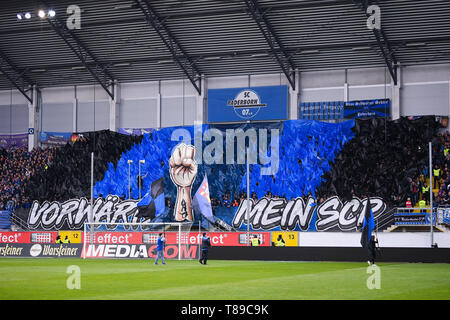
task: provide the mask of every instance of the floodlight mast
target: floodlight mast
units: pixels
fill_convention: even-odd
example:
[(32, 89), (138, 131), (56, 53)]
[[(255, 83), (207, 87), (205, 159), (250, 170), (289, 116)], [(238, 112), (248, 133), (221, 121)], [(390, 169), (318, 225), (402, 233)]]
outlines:
[(141, 168), (141, 164), (145, 164), (145, 160), (144, 159), (140, 159), (142, 160), (139, 160), (139, 174), (138, 178), (139, 176), (138, 182), (139, 186), (138, 184), (139, 192), (139, 201), (141, 198), (141, 193), (142, 183)]
[(133, 160), (129, 159), (127, 162), (129, 167), (128, 178), (129, 178), (128, 181), (129, 182), (128, 185), (129, 196), (128, 199), (131, 199), (131, 165), (133, 162)]

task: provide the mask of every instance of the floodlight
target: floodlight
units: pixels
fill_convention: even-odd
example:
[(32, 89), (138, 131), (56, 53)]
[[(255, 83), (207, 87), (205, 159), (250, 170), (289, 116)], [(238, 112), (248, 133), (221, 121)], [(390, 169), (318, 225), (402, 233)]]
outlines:
[(48, 16), (51, 17), (55, 17), (56, 13), (53, 9), (50, 9), (48, 12)]
[(40, 10), (38, 11), (38, 15), (41, 19), (45, 18), (46, 14), (44, 10)]
[(24, 16), (26, 19), (30, 19), (31, 17), (31, 13), (27, 12), (24, 14)]

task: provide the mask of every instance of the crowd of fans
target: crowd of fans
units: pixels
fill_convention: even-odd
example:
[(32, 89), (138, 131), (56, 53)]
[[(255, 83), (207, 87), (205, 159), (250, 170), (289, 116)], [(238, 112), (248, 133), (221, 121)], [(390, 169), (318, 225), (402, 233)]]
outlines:
[(433, 170), (433, 174), (434, 190), (438, 189), (434, 194), (435, 201), (438, 206), (450, 206), (450, 135), (448, 131), (446, 131), (443, 133), (438, 135), (434, 142), (435, 147), (433, 151), (433, 161), (435, 165)]
[(429, 166), (427, 165), (422, 166), (414, 176), (408, 178), (409, 184), (408, 194), (406, 200), (399, 206), (408, 207), (413, 207), (430, 206), (430, 192), (432, 196), (434, 206), (450, 206), (450, 135), (448, 131), (443, 132), (445, 133), (439, 133), (433, 141), (432, 157), (433, 165), (431, 173), (432, 181), (432, 191), (430, 184), (430, 177)]
[(8, 149), (0, 149), (0, 165), (1, 169), (0, 174), (0, 209), (5, 208), (7, 201), (14, 200), (16, 208), (29, 208), (33, 199), (28, 198), (28, 195), (24, 193), (24, 188), (28, 180), (35, 174), (41, 170), (46, 170), (51, 162), (55, 153), (55, 147), (43, 149), (39, 148), (35, 148), (30, 153), (25, 146), (20, 148)]

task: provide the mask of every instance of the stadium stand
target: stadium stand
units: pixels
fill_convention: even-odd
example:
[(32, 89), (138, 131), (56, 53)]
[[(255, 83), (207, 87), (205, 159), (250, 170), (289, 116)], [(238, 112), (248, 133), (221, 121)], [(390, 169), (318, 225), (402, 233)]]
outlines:
[(44, 149), (36, 148), (29, 153), (25, 147), (19, 148), (7, 149), (2, 149), (0, 153), (0, 166), (2, 170), (0, 173), (0, 209), (5, 208), (7, 201), (14, 200), (17, 208), (28, 208), (32, 199), (32, 194), (25, 191), (25, 186), (32, 176), (43, 174), (51, 164), (56, 150), (54, 147)]
[(433, 189), (433, 194), (435, 195), (437, 204), (440, 206), (450, 206), (450, 164), (450, 154), (449, 150), (450, 146), (450, 136), (448, 130), (443, 133), (439, 133), (434, 141), (435, 148), (433, 154), (434, 163), (438, 166), (440, 173), (438, 180), (438, 184)]
[(90, 170), (91, 152), (95, 150), (94, 168), (95, 174), (95, 180), (101, 179), (109, 164), (115, 165), (122, 154), (135, 143), (140, 141), (141, 137), (129, 136), (106, 130), (103, 131), (83, 133), (82, 135), (83, 139), (68, 143), (64, 146), (59, 148), (55, 153), (53, 163), (48, 166), (47, 170), (38, 172), (30, 178), (24, 186), (25, 193), (30, 199), (42, 201), (62, 201), (74, 198), (90, 196)]
[[(438, 126), (433, 117), (410, 120), (403, 118), (396, 121), (386, 121), (382, 119), (362, 120), (356, 122), (355, 128), (356, 134), (355, 138), (345, 145), (342, 151), (337, 157), (335, 163), (331, 166), (331, 170), (324, 175), (325, 181), (319, 189), (319, 194), (324, 195), (328, 192), (334, 192), (343, 198), (347, 198), (355, 195), (359, 197), (378, 195), (398, 206), (403, 205), (410, 194), (410, 188), (411, 182), (418, 178), (424, 167), (428, 165), (427, 151), (427, 142), (436, 134)], [(402, 154), (408, 154), (410, 157), (403, 157)]]
[[(428, 169), (427, 142), (431, 139), (443, 139), (438, 133), (439, 126), (434, 117), (423, 117), (415, 120), (404, 118), (394, 121), (386, 121), (382, 118), (348, 121), (334, 124), (311, 120), (284, 121), (280, 136), (281, 151), (278, 172), (270, 176), (260, 176), (262, 165), (254, 164), (251, 169), (251, 181), (252, 198), (256, 200), (263, 197), (289, 200), (298, 197), (314, 196), (318, 205), (334, 195), (346, 200), (355, 197), (380, 196), (392, 206), (404, 207), (408, 197), (412, 199), (413, 208), (423, 198), (422, 187), (429, 182), (426, 173)], [(144, 189), (148, 188), (151, 182), (163, 176), (166, 181), (170, 181), (168, 166), (168, 161), (171, 150), (179, 142), (171, 140), (172, 133), (180, 127), (169, 127), (141, 136), (130, 136), (108, 131), (82, 134), (84, 138), (57, 149), (35, 151), (34, 159), (45, 168), (32, 175), (21, 187), (21, 198), (42, 201), (63, 201), (74, 198), (90, 197), (90, 151), (96, 149), (94, 198), (113, 194), (125, 199), (128, 194), (128, 162), (130, 158), (137, 163), (141, 158), (146, 160), (141, 172), (149, 174), (143, 181)], [(207, 172), (211, 190), (213, 211), (224, 212), (221, 208), (234, 208), (245, 198), (245, 164), (225, 165), (199, 165), (199, 172)], [(173, 183), (165, 183), (166, 201), (169, 207), (176, 200), (169, 197), (176, 194)], [(131, 198), (138, 199), (138, 183), (133, 180), (131, 187)], [(47, 164), (36, 155), (46, 156), (50, 151), (54, 153)], [(192, 189), (197, 188), (201, 181), (197, 178)], [(193, 126), (183, 127), (193, 134)], [(440, 152), (435, 154), (435, 158), (442, 159)], [(132, 174), (137, 174), (135, 165)], [(437, 159), (439, 165), (445, 164)], [(205, 125), (204, 130), (210, 128)]]

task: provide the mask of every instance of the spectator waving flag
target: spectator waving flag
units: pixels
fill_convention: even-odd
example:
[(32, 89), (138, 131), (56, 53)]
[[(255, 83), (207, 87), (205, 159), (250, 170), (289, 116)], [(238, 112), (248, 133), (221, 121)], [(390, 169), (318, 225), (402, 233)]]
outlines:
[(367, 200), (366, 208), (365, 208), (363, 224), (360, 243), (361, 243), (362, 247), (367, 249), (369, 248), (372, 232), (375, 226), (375, 223), (372, 208), (371, 209), (370, 197), (368, 197)]
[(137, 218), (144, 217), (152, 219), (157, 216), (164, 213), (165, 209), (164, 184), (163, 179), (164, 178), (160, 178), (160, 179), (153, 181), (149, 190), (142, 199), (138, 202), (137, 206), (140, 212), (137, 214)]
[(211, 202), (209, 194), (209, 186), (206, 173), (204, 178), (193, 199), (193, 206), (196, 211), (200, 212), (203, 217), (209, 222), (213, 224), (214, 222), (214, 217), (212, 211)]

